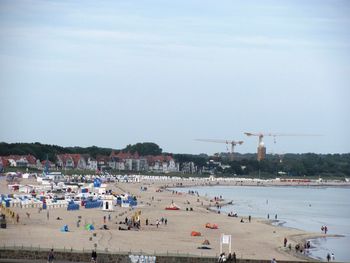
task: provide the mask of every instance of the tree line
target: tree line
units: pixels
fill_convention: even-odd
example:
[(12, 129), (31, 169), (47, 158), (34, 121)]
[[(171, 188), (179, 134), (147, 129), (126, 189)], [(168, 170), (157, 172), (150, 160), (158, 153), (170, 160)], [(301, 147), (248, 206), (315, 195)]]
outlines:
[[(239, 176), (248, 175), (255, 176), (259, 174), (280, 177), (285, 176), (316, 176), (327, 177), (331, 176), (350, 177), (350, 153), (344, 154), (318, 154), (312, 153), (276, 155), (267, 155), (265, 160), (258, 162), (256, 159), (256, 154), (235, 154), (234, 160), (230, 161), (226, 155), (209, 156), (205, 154), (180, 154), (164, 153), (158, 145), (152, 142), (138, 143), (132, 145), (128, 145), (122, 149), (116, 149), (93, 146), (89, 147), (66, 147), (37, 143), (8, 143), (2, 142), (0, 145), (0, 156), (15, 155), (22, 155), (31, 154), (40, 160), (44, 160), (48, 157), (49, 160), (54, 162), (57, 154), (69, 153), (76, 154), (88, 154), (94, 158), (100, 155), (109, 156), (113, 150), (116, 154), (121, 151), (126, 152), (137, 153), (141, 156), (167, 154), (172, 155), (176, 162), (182, 163), (193, 162), (197, 167), (200, 174), (204, 167), (211, 169), (214, 173), (226, 176)], [(218, 161), (223, 165), (210, 165)]]
[(42, 144), (38, 142), (32, 143), (10, 143), (0, 142), (0, 156), (17, 155), (25, 155), (30, 154), (41, 160), (46, 160), (47, 157), (51, 161), (56, 161), (56, 155), (65, 153), (72, 154), (88, 154), (95, 159), (98, 156), (109, 156), (113, 151), (116, 153), (122, 152), (126, 152), (137, 153), (142, 156), (151, 155), (158, 155), (162, 154), (162, 150), (157, 144), (148, 142), (142, 143), (138, 143), (134, 145), (128, 145), (122, 149), (116, 149), (93, 146), (87, 147), (64, 147), (56, 145)]

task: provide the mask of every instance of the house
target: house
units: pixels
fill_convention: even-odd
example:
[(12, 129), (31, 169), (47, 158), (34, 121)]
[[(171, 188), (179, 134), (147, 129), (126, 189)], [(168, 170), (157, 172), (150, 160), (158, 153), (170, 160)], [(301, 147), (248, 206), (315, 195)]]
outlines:
[(28, 154), (30, 155), (26, 155), (25, 158), (27, 161), (27, 167), (33, 168), (37, 168), (37, 161), (38, 161), (35, 156)]
[(170, 172), (178, 172), (179, 170), (179, 165), (177, 164), (176, 163), (172, 156), (168, 155), (160, 155), (156, 156), (146, 156), (149, 167), (149, 170), (155, 172), (167, 173)]
[(46, 167), (47, 165), (49, 169), (54, 169), (56, 166), (54, 163), (48, 160), (43, 160), (42, 162), (41, 160), (41, 165), (42, 169), (45, 169)]
[(6, 166), (17, 167), (22, 167), (26, 168), (28, 167), (32, 168), (36, 168), (37, 160), (33, 155), (27, 154), (29, 155), (16, 155), (2, 156), (1, 159), (1, 163), (2, 167), (8, 167)]
[(147, 167), (145, 164), (145, 159), (140, 159), (140, 157), (138, 153), (137, 152), (133, 154), (129, 152), (120, 152), (116, 154), (113, 150), (110, 156), (109, 165), (112, 169), (121, 170), (135, 171), (139, 171)]
[(7, 159), (3, 158), (5, 157), (0, 156), (0, 172), (6, 167), (8, 166), (8, 162)]
[(181, 172), (187, 174), (192, 174), (197, 172), (197, 168), (194, 163), (195, 162), (185, 162), (181, 164)]
[(87, 165), (86, 169), (92, 170), (96, 171), (98, 169), (98, 165), (97, 160), (91, 157), (88, 157), (87, 161)]
[(60, 154), (56, 156), (57, 160), (57, 166), (61, 168), (62, 169), (86, 169), (87, 165), (87, 163), (84, 156), (80, 154)]
[(108, 170), (109, 168), (109, 157), (107, 156), (99, 155), (96, 157), (97, 165), (97, 169), (100, 170), (102, 169), (103, 170), (107, 168)]

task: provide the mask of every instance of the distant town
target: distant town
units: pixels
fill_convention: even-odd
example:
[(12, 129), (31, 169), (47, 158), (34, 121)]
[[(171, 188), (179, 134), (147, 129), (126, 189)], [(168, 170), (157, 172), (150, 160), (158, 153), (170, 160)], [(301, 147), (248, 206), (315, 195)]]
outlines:
[[(140, 156), (137, 152), (133, 154), (129, 152), (121, 152), (117, 153), (113, 152), (108, 156), (98, 156), (94, 158), (87, 154), (70, 154), (68, 153), (56, 155), (56, 163), (48, 160), (40, 160), (31, 154), (25, 155), (18, 155), (0, 156), (0, 167), (4, 168), (9, 167), (34, 168), (42, 170), (47, 166), (52, 170), (69, 170), (74, 169), (81, 170), (104, 171), (112, 170), (125, 171), (149, 171), (158, 173), (179, 172), (180, 170), (180, 164), (174, 160), (172, 156), (168, 155), (148, 156)], [(183, 168), (181, 171), (192, 173), (194, 172), (194, 166), (193, 162), (189, 162), (188, 164), (190, 168), (189, 170)]]
[(35, 143), (0, 143), (0, 172), (13, 171), (60, 171), (64, 173), (77, 173), (88, 174), (108, 172), (115, 173), (136, 173), (167, 174), (171, 173), (197, 175), (242, 176), (282, 177), (287, 176), (297, 176), (350, 177), (350, 154), (314, 154), (316, 153), (274, 155), (269, 153), (264, 160), (258, 161), (255, 154), (243, 154), (235, 153), (232, 160), (231, 153), (218, 153), (211, 156), (204, 154), (195, 155), (185, 154), (164, 153), (157, 144), (147, 142), (127, 146), (123, 149), (100, 148), (95, 146), (83, 148), (79, 147), (65, 147)]

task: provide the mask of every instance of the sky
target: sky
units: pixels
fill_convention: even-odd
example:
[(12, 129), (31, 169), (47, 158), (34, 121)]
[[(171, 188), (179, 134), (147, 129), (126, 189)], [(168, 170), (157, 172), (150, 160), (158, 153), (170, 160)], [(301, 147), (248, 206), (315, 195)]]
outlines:
[(327, 0), (261, 1), (232, 0), (228, 1), (183, 0), (171, 1), (152, 0), (146, 1), (119, 0), (113, 1), (34, 1), (0, 0), (0, 142), (37, 142), (67, 146), (89, 146), (94, 145), (119, 149), (137, 142), (156, 142), (164, 151), (178, 153), (204, 153), (227, 152), (226, 144), (199, 142), (195, 138), (211, 139), (243, 140), (244, 144), (235, 148), (238, 153), (256, 152), (257, 137), (247, 137), (242, 132), (256, 132), (298, 134), (317, 134), (323, 136), (294, 136), (276, 137), (276, 144), (270, 136), (264, 138), (268, 153), (349, 153), (350, 147), (350, 1)]

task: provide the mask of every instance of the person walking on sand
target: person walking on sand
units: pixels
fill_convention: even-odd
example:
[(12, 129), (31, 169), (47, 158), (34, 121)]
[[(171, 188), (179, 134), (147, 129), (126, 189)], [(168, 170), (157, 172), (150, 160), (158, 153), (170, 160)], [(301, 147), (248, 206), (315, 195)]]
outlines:
[(49, 211), (47, 209), (47, 220), (49, 220)]
[(251, 221), (251, 216), (250, 214), (248, 218), (250, 224)]
[(17, 214), (16, 218), (16, 222), (19, 223), (19, 214)]
[(95, 250), (93, 250), (91, 256), (91, 261), (95, 263), (97, 262), (97, 254)]
[(54, 261), (54, 256), (53, 249), (51, 249), (48, 255), (48, 257), (47, 262), (50, 263)]
[(327, 257), (327, 262), (329, 262), (331, 258), (331, 256), (328, 252)]
[(287, 245), (287, 238), (285, 236), (284, 241), (284, 247), (288, 246)]

